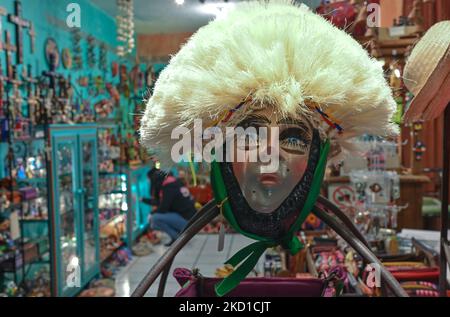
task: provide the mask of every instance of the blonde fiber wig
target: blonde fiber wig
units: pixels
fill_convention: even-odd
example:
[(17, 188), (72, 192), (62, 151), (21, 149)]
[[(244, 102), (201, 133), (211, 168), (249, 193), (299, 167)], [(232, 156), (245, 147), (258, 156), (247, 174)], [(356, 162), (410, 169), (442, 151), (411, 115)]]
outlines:
[[(178, 126), (192, 128), (194, 119), (202, 119), (204, 127), (212, 124), (226, 112), (234, 108), (244, 100), (248, 100), (244, 106), (233, 115), (227, 126), (235, 124), (251, 111), (270, 105), (276, 107), (282, 116), (302, 117), (307, 116), (315, 122), (322, 135), (328, 137), (338, 148), (346, 149), (350, 138), (367, 133), (375, 135), (391, 135), (396, 133), (396, 127), (390, 120), (396, 109), (396, 104), (392, 96), (392, 92), (383, 75), (383, 69), (379, 62), (371, 58), (361, 45), (350, 36), (304, 6), (298, 6), (286, 1), (256, 1), (239, 4), (223, 18), (215, 20), (198, 30), (173, 58), (162, 72), (155, 86), (154, 94), (148, 101), (140, 129), (141, 142), (146, 148), (158, 151), (163, 164), (168, 164), (171, 146), (179, 140), (171, 140), (171, 130)], [(340, 134), (325, 123), (313, 108), (317, 107), (334, 118), (345, 130)]]

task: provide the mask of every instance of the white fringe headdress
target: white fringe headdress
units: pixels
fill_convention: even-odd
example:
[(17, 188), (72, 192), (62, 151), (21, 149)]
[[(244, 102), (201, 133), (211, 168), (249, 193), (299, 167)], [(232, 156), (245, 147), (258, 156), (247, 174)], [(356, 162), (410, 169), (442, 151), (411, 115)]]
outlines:
[[(296, 6), (287, 1), (278, 0), (269, 2), (257, 1), (239, 4), (223, 18), (215, 20), (198, 30), (171, 60), (169, 65), (162, 71), (155, 87), (153, 96), (149, 99), (142, 119), (140, 131), (141, 143), (146, 147), (158, 153), (162, 164), (170, 165), (170, 149), (177, 140), (171, 140), (171, 131), (178, 126), (192, 128), (194, 119), (203, 119), (203, 127), (214, 122), (244, 100), (249, 100), (232, 118), (226, 125), (231, 126), (243, 119), (248, 112), (271, 105), (276, 107), (280, 114), (297, 118), (306, 116), (314, 121), (322, 134), (330, 139), (341, 150), (350, 149), (349, 139), (366, 133), (383, 136), (396, 134), (397, 128), (390, 120), (397, 108), (391, 90), (384, 77), (382, 65), (370, 57), (360, 44), (350, 36), (304, 6)], [(341, 134), (327, 125), (314, 110), (316, 106), (336, 120), (345, 131)]]

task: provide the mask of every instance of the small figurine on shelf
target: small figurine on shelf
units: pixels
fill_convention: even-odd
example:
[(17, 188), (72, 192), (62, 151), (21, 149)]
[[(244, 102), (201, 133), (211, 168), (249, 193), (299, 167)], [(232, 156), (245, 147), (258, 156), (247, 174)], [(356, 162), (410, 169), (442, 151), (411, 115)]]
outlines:
[(140, 148), (138, 140), (133, 138), (133, 137), (130, 133), (126, 136), (129, 141), (128, 148), (128, 162), (130, 166), (137, 166), (141, 164), (141, 161), (139, 156), (140, 152)]
[(101, 118), (105, 118), (110, 114), (112, 113), (113, 109), (113, 103), (110, 101), (112, 100), (104, 99), (95, 104), (94, 107), (96, 112)]
[(5, 291), (8, 297), (16, 297), (18, 293), (19, 289), (15, 283), (14, 281), (9, 281), (6, 286)]
[(30, 137), (30, 124), (29, 119), (24, 118), (20, 117), (17, 117), (13, 128), (13, 134), (15, 139), (22, 140), (29, 139)]
[(120, 65), (120, 71), (119, 69), (120, 74), (120, 78), (119, 91), (121, 91), (127, 99), (128, 98), (130, 97), (130, 89), (128, 81), (128, 74), (126, 65)]
[(10, 207), (11, 203), (7, 196), (6, 192), (2, 192), (0, 196), (0, 208), (3, 210), (8, 209)]
[(116, 87), (115, 87), (110, 83), (106, 83), (106, 89), (113, 100), (115, 101), (116, 105), (118, 105), (120, 101), (120, 95)]
[(122, 139), (120, 143), (120, 155), (119, 162), (122, 164), (126, 164), (127, 162), (127, 141)]
[(39, 151), (36, 157), (35, 165), (36, 169), (35, 170), (35, 176), (38, 177), (44, 177), (46, 176), (45, 159), (43, 154), (42, 151)]
[(10, 220), (6, 217), (1, 214), (0, 215), (0, 255), (14, 249), (14, 242), (11, 238), (10, 233)]
[(17, 158), (16, 163), (17, 161), (17, 166), (16, 171), (17, 175), (16, 175), (18, 179), (22, 180), (27, 179), (27, 176), (24, 164), (24, 162), (23, 158)]
[(35, 176), (36, 164), (36, 158), (34, 157), (28, 157), (27, 160), (25, 171), (27, 178), (31, 179), (32, 178)]

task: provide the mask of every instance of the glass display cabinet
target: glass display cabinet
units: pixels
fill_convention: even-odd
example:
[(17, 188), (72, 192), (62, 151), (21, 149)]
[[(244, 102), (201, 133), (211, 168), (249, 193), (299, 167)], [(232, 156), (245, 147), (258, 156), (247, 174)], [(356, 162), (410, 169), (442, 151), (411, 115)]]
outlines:
[(57, 296), (72, 296), (76, 294), (94, 277), (100, 272), (99, 257), (98, 189), (97, 152), (97, 130), (95, 125), (50, 125), (51, 170), (51, 204), (50, 221), (52, 265), (52, 293)]
[(147, 177), (147, 173), (151, 170), (146, 166), (142, 166), (137, 168), (127, 168), (126, 172), (128, 199), (127, 203), (129, 211), (129, 215), (127, 221), (127, 230), (129, 233), (127, 236), (127, 243), (130, 247), (135, 240), (146, 228), (148, 224), (148, 218), (150, 213), (151, 207), (142, 202), (141, 198), (147, 197), (148, 198), (150, 194), (150, 183)]
[(150, 184), (147, 178), (149, 168), (145, 166), (132, 168), (127, 166), (120, 166), (119, 171), (115, 172), (100, 172), (100, 178), (99, 207), (100, 215), (101, 261), (105, 260), (118, 248), (125, 243), (131, 247), (138, 236), (141, 235), (148, 225), (148, 218), (151, 207), (141, 202), (141, 198), (149, 196), (150, 188)]

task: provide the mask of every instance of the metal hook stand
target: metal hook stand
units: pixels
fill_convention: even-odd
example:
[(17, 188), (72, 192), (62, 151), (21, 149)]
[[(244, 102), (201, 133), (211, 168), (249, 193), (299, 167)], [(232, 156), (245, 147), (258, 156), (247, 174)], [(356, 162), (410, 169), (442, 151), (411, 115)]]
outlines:
[(160, 258), (145, 276), (131, 296), (134, 297), (142, 297), (167, 265), (172, 262), (178, 252), (206, 225), (216, 217), (219, 213), (219, 212), (213, 200), (202, 208), (194, 217), (190, 226), (188, 226), (185, 230), (172, 245)]
[[(324, 206), (326, 208), (337, 216), (340, 221), (361, 241), (368, 247), (369, 245), (365, 238), (361, 233), (355, 226), (348, 216), (338, 208), (330, 201), (323, 196), (319, 196), (317, 202)], [(164, 270), (160, 279), (158, 288), (157, 297), (163, 297), (167, 280), (173, 261), (173, 258), (167, 265)]]
[[(370, 250), (367, 246), (368, 244), (347, 216), (335, 206), (325, 198), (321, 197), (318, 201), (320, 204), (334, 212), (341, 221), (336, 220), (325, 211), (322, 206), (316, 205), (313, 212), (337, 233), (365, 259), (368, 263), (376, 263), (380, 265), (382, 278), (397, 297), (408, 297), (406, 293), (394, 277), (385, 269), (377, 258)], [(131, 296), (134, 297), (142, 297), (147, 291), (159, 275), (163, 272), (158, 290), (158, 296), (162, 296), (171, 266), (176, 255), (193, 237), (197, 233), (207, 224), (219, 214), (219, 212), (213, 200), (206, 205), (194, 217), (187, 228), (152, 268), (146, 275)], [(347, 227), (350, 231), (345, 231)]]

